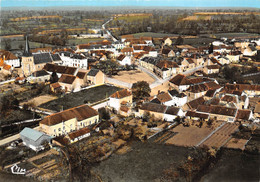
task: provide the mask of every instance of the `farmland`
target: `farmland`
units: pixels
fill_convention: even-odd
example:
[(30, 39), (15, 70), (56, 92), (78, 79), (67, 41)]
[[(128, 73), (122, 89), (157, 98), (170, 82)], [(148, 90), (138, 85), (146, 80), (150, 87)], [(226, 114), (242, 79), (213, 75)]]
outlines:
[(206, 20), (211, 20), (211, 16), (189, 16), (180, 20), (183, 21), (191, 21)]

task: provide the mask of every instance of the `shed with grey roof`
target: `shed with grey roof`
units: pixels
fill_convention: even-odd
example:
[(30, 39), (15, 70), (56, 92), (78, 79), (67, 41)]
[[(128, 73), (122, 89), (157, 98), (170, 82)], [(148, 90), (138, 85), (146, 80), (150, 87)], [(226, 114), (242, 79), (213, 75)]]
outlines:
[(43, 144), (46, 142), (51, 143), (52, 137), (42, 132), (38, 131), (37, 130), (26, 127), (20, 133), (20, 137), (22, 140), (24, 142), (22, 143), (35, 151), (43, 150), (44, 148)]

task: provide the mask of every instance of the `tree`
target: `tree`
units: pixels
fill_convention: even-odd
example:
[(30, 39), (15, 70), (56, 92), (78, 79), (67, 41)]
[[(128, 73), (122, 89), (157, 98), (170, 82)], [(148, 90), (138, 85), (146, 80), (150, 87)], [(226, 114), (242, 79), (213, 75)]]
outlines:
[(179, 45), (183, 44), (184, 40), (181, 36), (177, 36), (179, 37), (176, 39), (175, 45)]
[(211, 43), (209, 47), (209, 54), (213, 53), (213, 44)]
[(50, 81), (51, 83), (55, 83), (58, 82), (59, 79), (57, 73), (54, 71), (51, 76)]
[(146, 81), (139, 81), (135, 83), (134, 83), (132, 87), (133, 99), (135, 100), (139, 100), (144, 98), (145, 97), (149, 97), (151, 92), (151, 89), (149, 85)]
[(21, 43), (19, 46), (20, 51), (21, 49), (22, 51), (24, 47)]
[(9, 50), (7, 51), (11, 50), (11, 43), (10, 39), (6, 39), (4, 40), (5, 50)]

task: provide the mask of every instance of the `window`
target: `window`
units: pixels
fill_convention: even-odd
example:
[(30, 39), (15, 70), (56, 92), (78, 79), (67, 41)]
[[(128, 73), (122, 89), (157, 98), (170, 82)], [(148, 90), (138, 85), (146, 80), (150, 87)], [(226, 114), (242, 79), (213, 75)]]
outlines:
[(61, 128), (59, 128), (58, 131), (61, 131)]
[(54, 133), (56, 133), (56, 129), (54, 129)]

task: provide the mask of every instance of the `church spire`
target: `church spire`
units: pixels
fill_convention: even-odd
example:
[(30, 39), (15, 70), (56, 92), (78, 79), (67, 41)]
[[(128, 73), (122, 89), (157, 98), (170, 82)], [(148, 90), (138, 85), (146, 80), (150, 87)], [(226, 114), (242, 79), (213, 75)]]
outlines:
[(30, 51), (29, 43), (27, 35), (26, 36), (25, 49), (23, 55), (24, 56), (31, 56), (32, 55)]

